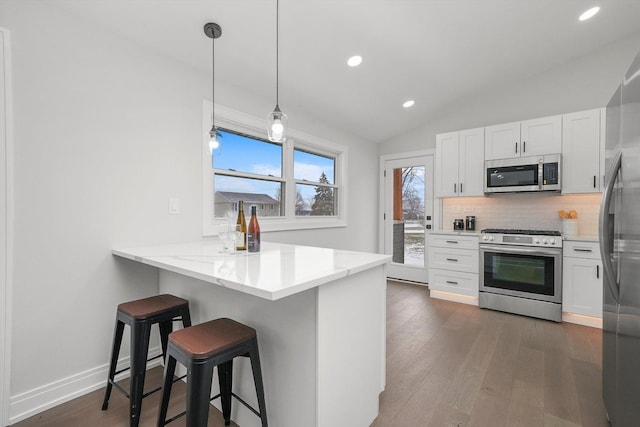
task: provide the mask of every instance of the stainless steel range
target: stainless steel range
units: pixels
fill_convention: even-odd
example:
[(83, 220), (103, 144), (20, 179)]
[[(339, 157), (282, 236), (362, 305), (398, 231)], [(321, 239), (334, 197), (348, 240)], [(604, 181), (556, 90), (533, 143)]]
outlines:
[(479, 303), (481, 307), (560, 322), (562, 313), (562, 238), (559, 231), (543, 230), (484, 229), (480, 238), (480, 276)]

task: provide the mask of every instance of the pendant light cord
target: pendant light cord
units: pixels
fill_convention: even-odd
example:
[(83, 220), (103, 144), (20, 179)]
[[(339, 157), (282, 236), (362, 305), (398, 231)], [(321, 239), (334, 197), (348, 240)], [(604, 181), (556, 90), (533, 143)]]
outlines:
[(216, 130), (215, 129), (215, 37), (212, 37), (212, 129)]
[(276, 0), (276, 105), (279, 105), (279, 0)]

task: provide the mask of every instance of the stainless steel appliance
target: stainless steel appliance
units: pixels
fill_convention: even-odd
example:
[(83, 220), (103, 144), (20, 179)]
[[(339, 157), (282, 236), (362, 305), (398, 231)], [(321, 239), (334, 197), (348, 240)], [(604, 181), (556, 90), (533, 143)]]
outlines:
[(638, 54), (607, 107), (606, 114), (605, 169), (605, 184), (600, 210), (599, 228), (601, 253), (603, 268), (603, 398), (609, 420), (614, 427), (637, 426), (640, 422), (640, 199), (640, 54)]
[(521, 192), (548, 191), (561, 191), (561, 154), (548, 155), (494, 160), (485, 160), (485, 172), (484, 193)]
[(479, 307), (487, 308), (560, 322), (562, 310), (561, 306), (562, 298), (562, 239), (559, 231), (533, 230), (487, 229), (482, 230), (480, 241), (480, 272)]
[(476, 217), (474, 216), (466, 216), (465, 227), (466, 230), (470, 231), (474, 231), (476, 226)]

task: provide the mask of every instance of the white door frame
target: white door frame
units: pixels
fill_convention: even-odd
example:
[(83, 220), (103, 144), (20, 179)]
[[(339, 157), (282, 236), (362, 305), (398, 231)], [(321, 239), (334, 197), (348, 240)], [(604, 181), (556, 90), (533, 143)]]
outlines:
[(11, 68), (10, 57), (10, 44), (9, 31), (0, 27), (0, 273), (0, 308), (3, 312), (0, 316), (0, 426), (9, 426), (10, 378), (11, 334), (12, 268), (13, 228), (13, 175), (12, 162), (13, 158), (12, 131), (12, 105), (10, 72)]
[[(385, 253), (385, 188), (385, 178), (384, 173), (385, 169), (385, 165), (387, 161), (408, 159), (425, 156), (433, 156), (435, 160), (435, 149), (422, 150), (383, 155), (379, 156), (379, 187), (380, 191), (379, 204), (379, 220), (378, 243), (378, 249), (379, 253)], [(441, 204), (442, 200), (433, 196), (433, 203), (432, 224), (435, 229), (440, 222)], [(432, 169), (431, 173), (435, 172)]]

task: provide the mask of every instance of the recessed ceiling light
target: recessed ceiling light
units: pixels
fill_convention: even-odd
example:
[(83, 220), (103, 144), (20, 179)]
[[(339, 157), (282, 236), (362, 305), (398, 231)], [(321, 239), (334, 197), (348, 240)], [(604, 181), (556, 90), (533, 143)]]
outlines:
[(408, 108), (412, 107), (415, 103), (415, 101), (413, 100), (408, 100), (404, 102), (403, 105), (404, 108)]
[(579, 18), (580, 21), (584, 21), (589, 19), (599, 12), (600, 8), (601, 7), (596, 6), (589, 9), (582, 13)]
[(362, 56), (356, 55), (351, 57), (350, 57), (347, 62), (347, 64), (351, 67), (355, 67), (361, 64), (363, 59)]

